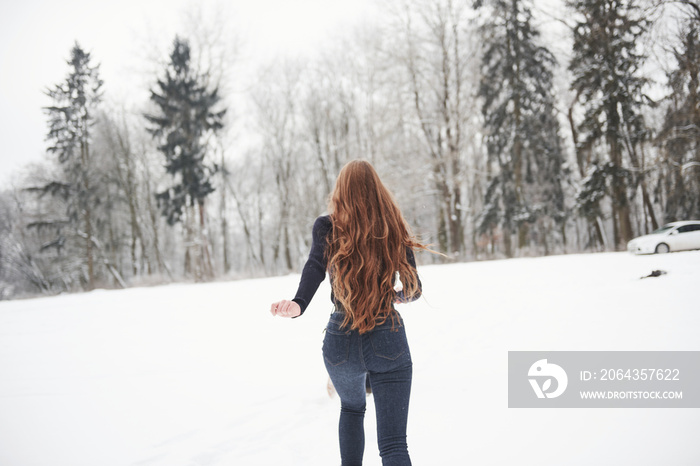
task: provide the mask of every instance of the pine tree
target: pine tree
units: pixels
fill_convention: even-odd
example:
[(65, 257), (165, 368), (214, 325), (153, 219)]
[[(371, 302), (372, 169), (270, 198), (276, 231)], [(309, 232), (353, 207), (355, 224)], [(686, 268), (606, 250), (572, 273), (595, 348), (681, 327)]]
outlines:
[(700, 22), (688, 20), (684, 25), (679, 35), (680, 44), (672, 51), (677, 65), (668, 75), (668, 83), (672, 91), (669, 100), (669, 105), (662, 130), (659, 135), (658, 140), (666, 154), (666, 189), (667, 193), (665, 211), (667, 221), (672, 221), (695, 218), (700, 218)]
[(511, 236), (517, 229), (519, 249), (538, 241), (548, 253), (549, 245), (547, 238), (555, 223), (559, 226), (563, 236), (564, 207), (562, 186), (563, 172), (563, 154), (559, 131), (559, 124), (555, 115), (552, 70), (557, 64), (555, 57), (547, 48), (538, 44), (539, 32), (532, 24), (531, 4), (526, 0), (491, 0), (477, 3), (477, 7), (489, 10), (481, 30), (485, 45), (481, 66), (482, 78), (478, 95), (483, 99), (482, 110), (485, 119), (486, 141), (489, 162), (495, 169), (485, 195), (485, 206), (478, 224), (479, 233), (486, 234), (499, 225), (502, 229), (506, 256), (512, 256)]
[[(91, 129), (95, 122), (96, 109), (101, 100), (101, 89), (103, 82), (99, 76), (99, 65), (91, 66), (91, 55), (85, 52), (77, 42), (72, 49), (68, 63), (70, 71), (65, 81), (47, 90), (46, 94), (53, 100), (54, 105), (44, 108), (49, 118), (49, 130), (47, 138), (52, 144), (47, 151), (56, 154), (63, 173), (61, 178), (35, 190), (62, 196), (66, 202), (69, 225), (76, 236), (81, 237), (84, 243), (85, 285), (88, 289), (93, 289), (95, 284), (94, 256), (93, 249), (95, 243), (94, 232), (95, 219), (93, 217), (94, 208), (99, 199), (96, 195), (96, 185), (92, 179)], [(65, 239), (60, 232), (54, 242), (59, 248), (65, 243)]]
[(145, 114), (146, 119), (153, 125), (149, 130), (154, 139), (158, 141), (158, 150), (165, 155), (167, 172), (172, 175), (174, 182), (170, 187), (156, 195), (162, 212), (171, 226), (185, 218), (185, 225), (187, 248), (185, 258), (185, 270), (200, 279), (213, 274), (205, 233), (205, 200), (214, 190), (211, 179), (217, 168), (215, 164), (206, 162), (207, 148), (207, 138), (223, 128), (223, 120), (226, 110), (213, 110), (221, 102), (217, 87), (210, 91), (206, 85), (206, 75), (200, 75), (191, 67), (191, 50), (188, 42), (176, 36), (164, 78), (157, 81), (156, 90), (151, 90), (151, 100), (157, 107), (160, 114)]
[[(579, 144), (588, 148), (599, 142), (605, 143), (608, 161), (600, 160), (598, 165), (608, 167), (604, 170), (597, 170), (595, 176), (603, 177), (602, 183), (596, 182), (612, 199), (612, 215), (615, 247), (621, 247), (633, 237), (630, 215), (630, 200), (627, 192), (632, 168), (637, 168), (636, 149), (644, 140), (647, 134), (642, 116), (644, 101), (643, 87), (649, 82), (639, 71), (645, 59), (644, 55), (640, 53), (640, 39), (648, 29), (648, 23), (633, 0), (573, 0), (568, 3), (582, 19), (577, 22), (573, 30), (573, 54), (569, 67), (574, 77), (571, 87), (577, 93), (585, 111), (577, 130), (582, 136)], [(579, 205), (590, 205), (590, 200), (582, 196), (588, 191), (584, 189), (578, 194)], [(596, 194), (597, 202), (603, 198)], [(627, 155), (629, 163), (623, 158)]]

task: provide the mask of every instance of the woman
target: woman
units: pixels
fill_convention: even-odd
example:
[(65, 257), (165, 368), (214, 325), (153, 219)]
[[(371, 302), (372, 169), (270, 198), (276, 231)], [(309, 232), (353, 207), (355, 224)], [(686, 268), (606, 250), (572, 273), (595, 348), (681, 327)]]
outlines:
[[(298, 290), (293, 301), (284, 300), (272, 304), (271, 314), (284, 317), (298, 317), (305, 311), (328, 269), (332, 287), (331, 300), (335, 306), (327, 326), (323, 346), (324, 361), (331, 380), (341, 400), (339, 438), (342, 466), (362, 465), (364, 446), (365, 387), (368, 376), (375, 401), (379, 452), (384, 466), (403, 466), (411, 464), (406, 443), (406, 430), (412, 374), (412, 362), (402, 319), (393, 304), (415, 300), (421, 295), (422, 286), (417, 274), (413, 249), (427, 249), (414, 239), (392, 195), (382, 182), (370, 163), (358, 159), (347, 164), (340, 172), (329, 202), (329, 216), (318, 217), (313, 226), (311, 252), (303, 270)], [(397, 271), (403, 288), (395, 292)]]

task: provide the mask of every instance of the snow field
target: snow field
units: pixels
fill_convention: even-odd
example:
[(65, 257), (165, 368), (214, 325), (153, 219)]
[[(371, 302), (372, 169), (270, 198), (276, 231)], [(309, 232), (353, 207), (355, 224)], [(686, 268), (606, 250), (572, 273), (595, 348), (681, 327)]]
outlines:
[[(278, 278), (107, 291), (0, 303), (0, 466), (225, 465), (255, 466), (340, 464), (336, 435), (339, 401), (326, 396), (327, 377), (320, 352), (325, 323), (331, 310), (328, 281), (324, 282), (304, 316), (291, 320), (271, 317), (268, 306), (275, 300), (293, 298), (299, 275)], [(409, 448), (415, 465), (660, 465), (688, 466), (700, 464), (696, 439), (700, 426), (700, 412), (695, 409), (507, 409), (507, 351), (521, 350), (700, 350), (700, 304), (697, 291), (700, 280), (700, 251), (653, 256), (633, 256), (626, 253), (591, 254), (419, 267), (425, 296), (415, 303), (401, 306), (414, 362), (414, 379), (409, 422)], [(367, 405), (365, 465), (379, 466), (372, 396)], [(639, 280), (656, 268), (669, 272), (664, 276)]]

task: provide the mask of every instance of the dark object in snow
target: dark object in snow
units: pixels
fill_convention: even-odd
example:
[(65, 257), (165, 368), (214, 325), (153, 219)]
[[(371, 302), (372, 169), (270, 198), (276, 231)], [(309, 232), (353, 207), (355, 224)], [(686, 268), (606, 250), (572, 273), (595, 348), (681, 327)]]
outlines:
[(653, 270), (649, 275), (641, 277), (641, 279), (652, 277), (658, 277), (667, 273), (666, 271), (660, 270)]

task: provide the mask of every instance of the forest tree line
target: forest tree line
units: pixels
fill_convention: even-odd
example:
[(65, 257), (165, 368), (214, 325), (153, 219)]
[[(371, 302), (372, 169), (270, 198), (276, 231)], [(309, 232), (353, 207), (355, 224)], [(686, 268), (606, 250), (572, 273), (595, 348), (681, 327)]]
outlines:
[[(419, 262), (468, 260), (624, 249), (627, 241), (671, 221), (700, 218), (700, 9), (695, 2), (680, 0), (569, 0), (563, 18), (555, 18), (533, 0), (387, 0), (380, 18), (331, 44), (311, 59), (279, 59), (255, 72), (254, 84), (234, 97), (229, 81), (237, 60), (206, 24), (199, 27), (206, 37), (177, 36), (150, 80), (149, 98), (131, 110), (106, 99), (99, 66), (79, 42), (69, 51), (66, 79), (46, 87), (47, 149), (52, 161), (35, 165), (13, 188), (0, 191), (0, 299), (34, 295), (189, 280), (265, 276), (299, 271), (308, 254), (312, 221), (323, 213), (338, 170), (348, 161), (359, 157), (371, 161), (394, 194), (416, 235), (446, 256), (419, 256)], [(565, 54), (558, 49), (541, 25), (555, 23), (568, 33)]]

